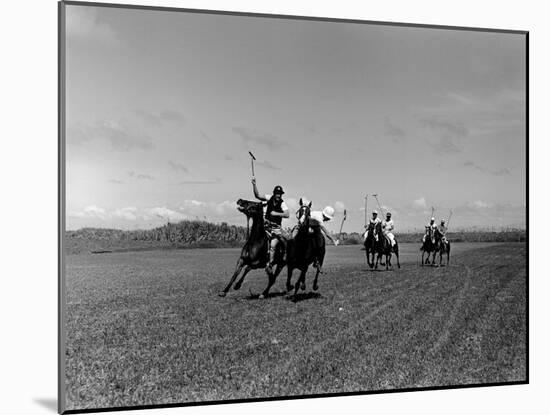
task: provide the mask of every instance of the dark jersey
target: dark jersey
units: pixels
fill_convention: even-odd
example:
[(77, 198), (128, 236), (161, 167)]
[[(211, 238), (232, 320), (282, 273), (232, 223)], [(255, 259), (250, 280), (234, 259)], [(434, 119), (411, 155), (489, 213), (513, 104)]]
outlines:
[(279, 216), (274, 216), (270, 214), (273, 212), (284, 213), (283, 204), (284, 203), (282, 199), (280, 201), (276, 201), (272, 195), (267, 202), (266, 211), (265, 216), (267, 220), (281, 226), (283, 217)]

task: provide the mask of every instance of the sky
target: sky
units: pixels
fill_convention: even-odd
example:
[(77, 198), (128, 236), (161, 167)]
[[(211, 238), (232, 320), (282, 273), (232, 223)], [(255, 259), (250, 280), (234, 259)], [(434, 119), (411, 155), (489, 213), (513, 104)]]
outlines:
[(292, 227), (298, 198), (306, 196), (317, 210), (331, 204), (337, 212), (328, 229), (339, 230), (345, 208), (348, 214), (343, 231), (351, 232), (363, 230), (366, 194), (368, 215), (374, 209), (392, 212), (397, 232), (422, 229), (434, 210), (437, 219), (448, 218), (452, 209), (451, 228), (487, 228), (524, 227), (526, 218), (526, 52), (524, 35), (424, 28), (234, 16), (67, 5), (66, 17), (66, 194), (67, 230), (91, 226), (137, 230), (189, 218), (246, 225), (245, 217), (237, 211), (235, 203), (239, 198), (253, 200), (249, 151), (256, 155), (255, 172), (260, 193), (270, 193), (275, 185), (282, 185), (292, 216), (282, 224)]

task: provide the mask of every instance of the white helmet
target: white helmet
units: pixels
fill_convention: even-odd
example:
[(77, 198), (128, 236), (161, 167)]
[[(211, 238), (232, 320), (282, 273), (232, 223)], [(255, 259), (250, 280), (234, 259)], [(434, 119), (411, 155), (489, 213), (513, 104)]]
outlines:
[(327, 217), (328, 219), (332, 219), (335, 212), (334, 208), (330, 207), (332, 206), (328, 206), (324, 208), (322, 212), (323, 216)]
[(435, 218), (433, 217), (432, 216), (431, 221), (435, 221)]
[(379, 213), (375, 210), (373, 210), (372, 213), (373, 215), (377, 215)]

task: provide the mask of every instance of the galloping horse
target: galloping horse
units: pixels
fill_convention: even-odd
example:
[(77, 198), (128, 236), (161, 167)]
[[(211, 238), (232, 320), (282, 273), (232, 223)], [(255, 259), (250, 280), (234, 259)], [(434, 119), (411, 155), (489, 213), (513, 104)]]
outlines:
[(447, 260), (446, 265), (449, 265), (450, 257), (450, 248), (451, 250), (450, 242), (447, 240), (443, 240), (443, 234), (438, 230), (440, 229), (436, 229), (435, 233), (436, 245), (436, 249), (439, 253), (439, 264), (441, 267), (442, 263), (442, 257), (445, 252), (447, 256)]
[[(264, 226), (263, 207), (261, 202), (250, 201), (239, 199), (237, 202), (238, 210), (246, 215), (247, 219), (252, 219), (252, 224), (248, 238), (242, 250), (234, 272), (227, 286), (217, 295), (224, 297), (230, 289), (244, 267), (244, 271), (241, 277), (234, 286), (235, 291), (240, 289), (245, 277), (249, 271), (254, 269), (265, 268), (269, 261), (269, 238)], [(275, 255), (275, 261), (276, 267), (274, 272), (270, 273), (266, 271), (268, 275), (268, 285), (260, 297), (263, 298), (267, 296), (271, 287), (284, 266), (284, 243), (278, 243)]]
[[(296, 236), (288, 241), (287, 248), (287, 268), (288, 272), (287, 277), (286, 288), (289, 293), (294, 288), (294, 295), (295, 297), (300, 287), (305, 290), (305, 277), (309, 266), (316, 261), (317, 269), (313, 285), (313, 290), (318, 290), (318, 278), (324, 260), (325, 252), (325, 239), (320, 230), (312, 233), (310, 230), (309, 222), (311, 203), (307, 205), (300, 204), (300, 212), (299, 223)], [(300, 270), (300, 275), (294, 287), (291, 282), (292, 274), (294, 269)]]
[[(426, 226), (426, 236), (421, 247), (422, 255), (422, 266), (430, 263), (429, 258), (431, 253), (433, 253), (432, 264), (435, 260), (435, 256), (437, 249), (437, 245), (435, 239), (434, 231), (431, 226)], [(424, 256), (426, 252), (428, 254), (425, 261)]]
[(399, 250), (397, 241), (395, 241), (395, 244), (392, 248), (391, 243), (387, 237), (383, 234), (382, 227), (382, 222), (377, 222), (375, 229), (376, 235), (378, 235), (378, 241), (375, 242), (375, 248), (378, 255), (377, 256), (375, 266), (377, 270), (378, 264), (384, 254), (386, 261), (385, 265), (387, 271), (391, 263), (391, 257), (393, 252), (396, 256), (398, 268), (400, 268), (399, 255)]
[(373, 268), (375, 263), (376, 241), (374, 233), (375, 232), (374, 225), (371, 221), (367, 228), (367, 236), (364, 242), (365, 250), (366, 251), (367, 263), (371, 269)]

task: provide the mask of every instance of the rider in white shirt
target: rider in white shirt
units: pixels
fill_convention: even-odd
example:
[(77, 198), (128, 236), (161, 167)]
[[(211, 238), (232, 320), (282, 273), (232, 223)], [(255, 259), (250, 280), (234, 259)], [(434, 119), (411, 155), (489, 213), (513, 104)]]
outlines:
[(442, 237), (442, 241), (445, 243), (447, 242), (446, 233), (448, 229), (448, 228), (446, 225), (446, 221), (443, 219), (440, 224), (439, 229), (440, 234), (441, 232)]
[(393, 220), (391, 218), (391, 213), (387, 212), (386, 216), (386, 220), (382, 222), (382, 229), (385, 236), (390, 240), (392, 248), (395, 244), (395, 238), (393, 234), (394, 226)]
[(435, 218), (433, 217), (432, 217), (429, 224), (424, 228), (426, 228), (426, 232), (422, 239), (423, 243), (424, 243), (428, 234), (430, 229), (432, 230), (432, 244), (435, 243), (435, 230), (439, 228), (435, 222)]
[[(369, 221), (370, 222), (368, 223), (373, 225), (373, 229), (376, 229), (376, 225), (381, 222), (380, 218), (378, 218), (378, 212), (375, 210), (372, 211), (372, 216)], [(368, 226), (367, 224), (365, 232), (363, 235), (363, 238), (364, 242), (367, 238), (368, 234)], [(377, 241), (378, 239), (378, 237), (375, 232), (375, 237)]]

